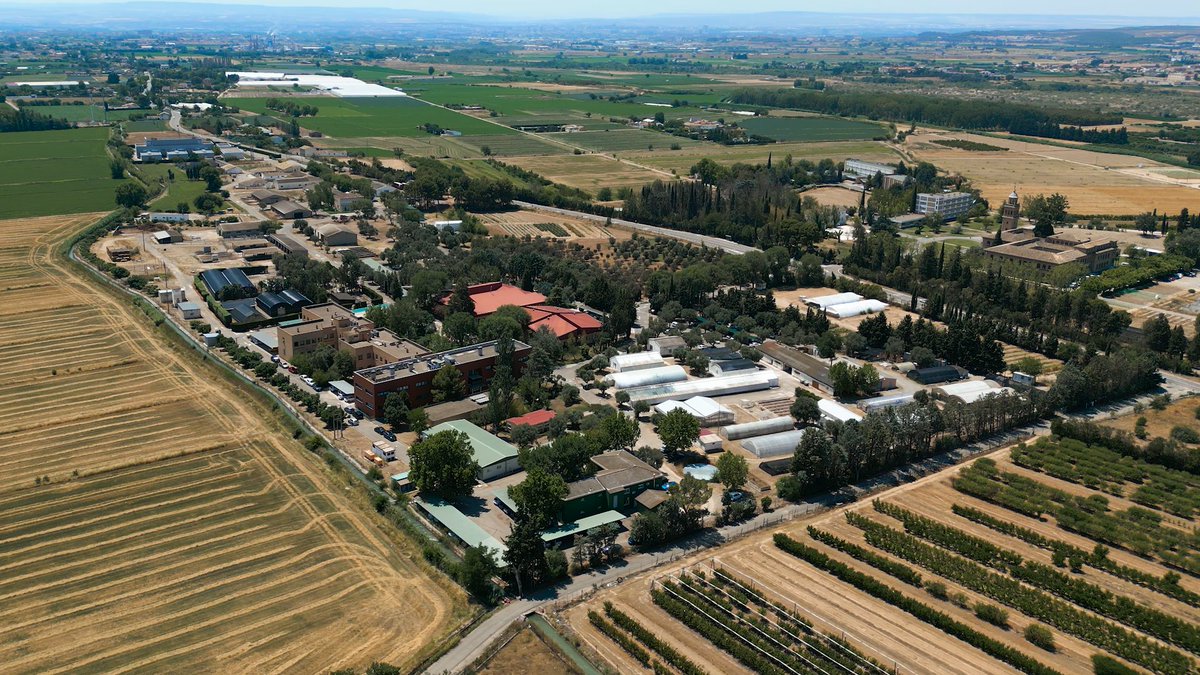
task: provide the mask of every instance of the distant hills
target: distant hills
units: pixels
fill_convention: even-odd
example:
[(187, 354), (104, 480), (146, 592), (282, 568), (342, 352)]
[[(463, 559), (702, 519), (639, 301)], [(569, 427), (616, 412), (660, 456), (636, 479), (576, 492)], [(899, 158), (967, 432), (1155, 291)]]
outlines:
[[(646, 33), (684, 29), (703, 36), (733, 33), (894, 36), (940, 33), (1027, 31), (1070, 29), (1112, 29), (1132, 26), (1163, 25), (1164, 18), (1048, 15), (865, 13), (778, 12), (723, 14), (665, 14), (636, 17), (601, 17), (585, 19), (542, 19), (514, 13), (503, 16), (381, 7), (323, 7), (276, 4), (167, 3), (137, 2), (119, 3), (39, 4), (30, 2), (0, 3), (0, 28), (91, 28), (113, 30), (172, 31), (194, 29), (206, 31), (255, 32), (282, 30), (295, 33), (360, 32), (368, 34), (407, 29), (456, 29), (470, 34), (483, 27), (500, 34), (554, 33), (560, 30), (563, 36), (603, 36), (605, 32)], [(1178, 25), (1200, 25), (1200, 16), (1169, 21)]]

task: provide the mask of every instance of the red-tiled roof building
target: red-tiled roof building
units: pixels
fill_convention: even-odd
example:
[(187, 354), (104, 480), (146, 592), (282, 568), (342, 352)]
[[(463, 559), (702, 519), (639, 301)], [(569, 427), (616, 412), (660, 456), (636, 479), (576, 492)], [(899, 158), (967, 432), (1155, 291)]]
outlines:
[[(602, 330), (603, 324), (591, 315), (581, 311), (543, 304), (546, 300), (544, 295), (500, 282), (491, 282), (469, 286), (467, 290), (474, 304), (474, 315), (478, 318), (483, 318), (496, 312), (501, 306), (510, 305), (524, 308), (530, 317), (529, 330), (534, 332), (544, 325), (562, 340), (572, 337), (579, 337)], [(439, 301), (443, 307), (449, 304), (452, 294), (448, 294)]]
[[(500, 282), (491, 282), (469, 286), (467, 290), (474, 304), (474, 315), (478, 318), (485, 317), (493, 313), (502, 306), (509, 305), (524, 307), (543, 303), (547, 300), (544, 295)], [(449, 304), (452, 294), (448, 294), (439, 301), (444, 306)]]
[(601, 322), (590, 315), (584, 312), (547, 305), (533, 305), (525, 308), (530, 316), (529, 331), (537, 331), (540, 327), (545, 326), (551, 330), (559, 339), (564, 339), (581, 336), (599, 331), (603, 326)]

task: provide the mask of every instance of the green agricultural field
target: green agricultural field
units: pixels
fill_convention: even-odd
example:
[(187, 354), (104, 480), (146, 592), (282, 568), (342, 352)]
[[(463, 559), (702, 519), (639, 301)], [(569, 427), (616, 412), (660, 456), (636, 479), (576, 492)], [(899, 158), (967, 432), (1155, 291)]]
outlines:
[(58, 106), (34, 106), (24, 107), (28, 111), (53, 117), (65, 119), (71, 122), (89, 122), (120, 121), (127, 120), (131, 114), (148, 112), (144, 110), (110, 110), (105, 112), (102, 105), (62, 105)]
[(712, 143), (698, 141), (659, 132), (629, 128), (622, 128), (609, 131), (589, 131), (570, 133), (545, 134), (560, 141), (598, 152), (611, 152), (667, 150), (674, 144), (678, 144), (681, 148), (694, 148), (705, 146), (716, 150), (720, 147)]
[[(301, 127), (318, 131), (333, 138), (395, 137), (417, 137), (430, 136), (420, 126), (427, 123), (437, 124), (443, 128), (460, 132), (465, 135), (485, 135), (513, 133), (504, 127), (407, 97), (356, 98), (322, 97), (305, 97), (301, 102), (317, 106), (320, 112), (314, 117), (307, 117), (300, 120)], [(266, 107), (266, 98), (224, 99), (224, 103), (244, 110), (269, 115), (275, 114)]]
[(122, 122), (122, 127), (127, 132), (145, 132), (164, 131), (168, 128), (165, 121), (154, 118)]
[(886, 135), (886, 130), (882, 125), (832, 117), (757, 117), (738, 121), (739, 125), (751, 133), (771, 138), (778, 141), (823, 141), (866, 140)]
[(657, 112), (663, 112), (670, 118), (683, 118), (706, 115), (705, 111), (695, 107), (664, 108), (643, 103), (594, 99), (576, 92), (569, 94), (528, 89), (517, 86), (477, 86), (450, 83), (413, 85), (405, 90), (418, 98), (443, 105), (479, 105), (500, 115), (495, 121), (509, 125), (557, 124), (576, 123), (591, 129), (613, 117), (621, 119), (651, 117)]
[(10, 133), (0, 133), (0, 219), (78, 213), (107, 210), (114, 207), (114, 190), (119, 183), (111, 178), (105, 143), (109, 133), (107, 127), (69, 130)]

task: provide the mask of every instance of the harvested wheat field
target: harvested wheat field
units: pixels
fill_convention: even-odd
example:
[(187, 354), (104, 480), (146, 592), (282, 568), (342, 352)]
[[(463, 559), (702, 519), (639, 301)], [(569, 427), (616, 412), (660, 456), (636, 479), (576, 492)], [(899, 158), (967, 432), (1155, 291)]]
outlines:
[[(586, 645), (619, 672), (649, 672), (613, 636), (643, 647), (654, 661), (679, 668), (682, 658), (710, 673), (786, 669), (804, 671), (806, 663), (834, 673), (1092, 673), (1095, 654), (1161, 673), (1194, 672), (1200, 644), (1200, 562), (1195, 554), (1195, 510), (1200, 508), (1200, 478), (1135, 461), (1142, 483), (1125, 482), (1135, 473), (1128, 458), (1072, 440), (1047, 437), (879, 494), (879, 498), (797, 521), (685, 559), (678, 565), (640, 575), (565, 611), (572, 627)], [(1108, 500), (1101, 509), (1091, 483), (1103, 482)], [(1089, 505), (1083, 516), (1073, 500)], [(1150, 514), (1129, 512), (1136, 505)]]
[[(943, 170), (967, 177), (995, 209), (1015, 187), (1021, 194), (1062, 193), (1068, 197), (1072, 214), (1132, 216), (1157, 209), (1161, 213), (1178, 213), (1182, 207), (1194, 209), (1200, 195), (1190, 178), (1171, 177), (1168, 166), (1140, 157), (1102, 153), (1080, 148), (1073, 148), (965, 133), (922, 130), (907, 139), (904, 147), (915, 159), (931, 162)], [(966, 140), (1007, 148), (1008, 152), (978, 152), (945, 147), (931, 141), (952, 139)]]
[(6, 264), (0, 290), (0, 339), (6, 358), (0, 362), (0, 659), (6, 673), (181, 672), (321, 672), (377, 660), (410, 665), (460, 621), (467, 610), (461, 592), (426, 570), (413, 548), (353, 499), (323, 463), (285, 435), (270, 411), (177, 343), (170, 343), (127, 299), (100, 289), (58, 253), (57, 244), (95, 218), (78, 216), (0, 222), (0, 247)]

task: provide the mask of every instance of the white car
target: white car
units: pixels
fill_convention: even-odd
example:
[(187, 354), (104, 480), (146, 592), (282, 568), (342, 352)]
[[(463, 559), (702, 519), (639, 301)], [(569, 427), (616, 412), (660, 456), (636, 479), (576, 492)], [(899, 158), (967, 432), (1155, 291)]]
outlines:
[(359, 422), (355, 417), (351, 416), (346, 416), (343, 423), (347, 426), (358, 426)]

